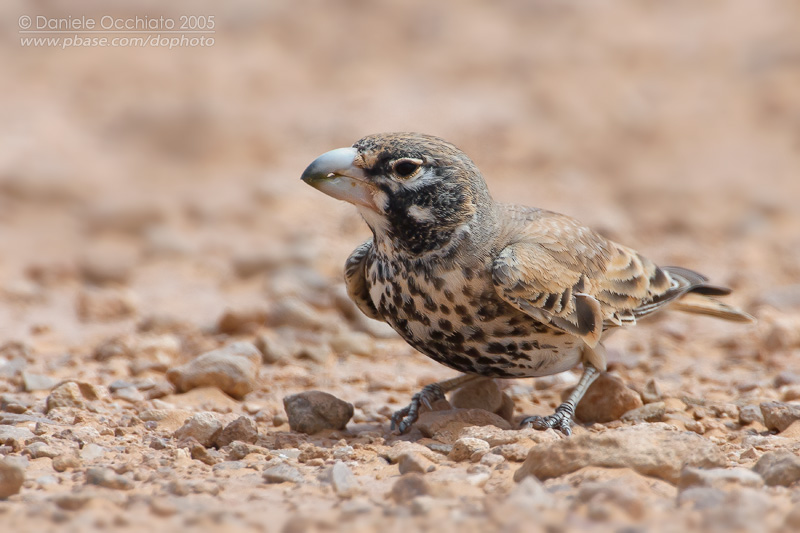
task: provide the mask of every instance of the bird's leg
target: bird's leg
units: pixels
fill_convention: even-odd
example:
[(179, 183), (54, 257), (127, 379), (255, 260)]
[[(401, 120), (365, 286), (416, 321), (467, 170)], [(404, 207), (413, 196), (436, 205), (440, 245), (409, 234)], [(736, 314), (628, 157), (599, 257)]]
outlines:
[(567, 436), (571, 435), (571, 421), (575, 411), (575, 408), (589, 387), (600, 374), (600, 371), (590, 363), (584, 361), (584, 371), (577, 385), (566, 401), (557, 407), (554, 414), (545, 417), (537, 416), (531, 416), (524, 419), (521, 424), (522, 428), (531, 426), (537, 429), (544, 430), (550, 428), (554, 428), (559, 430)]
[(465, 374), (456, 377), (427, 385), (414, 395), (409, 405), (395, 412), (392, 417), (391, 422), (391, 430), (397, 428), (400, 434), (407, 432), (419, 416), (419, 410), (421, 405), (425, 405), (428, 409), (432, 409), (432, 404), (436, 401), (445, 398), (445, 394), (465, 384), (481, 377), (482, 376)]

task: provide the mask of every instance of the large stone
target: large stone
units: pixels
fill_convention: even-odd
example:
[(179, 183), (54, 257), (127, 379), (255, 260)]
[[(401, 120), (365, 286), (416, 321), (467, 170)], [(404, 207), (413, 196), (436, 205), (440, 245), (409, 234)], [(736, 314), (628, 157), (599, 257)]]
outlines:
[(24, 462), (16, 458), (2, 458), (0, 461), (0, 500), (9, 498), (9, 497), (19, 493), (25, 480), (25, 473)]
[(589, 388), (575, 410), (577, 418), (584, 422), (595, 422), (604, 423), (620, 419), (627, 412), (643, 406), (641, 396), (632, 389), (626, 386), (622, 379), (612, 374), (602, 373)]
[(188, 363), (169, 370), (166, 377), (176, 388), (181, 393), (195, 388), (207, 386), (215, 386), (235, 398), (240, 399), (258, 386), (258, 376), (262, 355), (252, 344), (244, 342), (237, 342), (223, 348), (204, 353)]
[(337, 398), (331, 394), (320, 391), (307, 391), (301, 393), (285, 397), (283, 401), (290, 427), (294, 431), (310, 434), (314, 434), (326, 429), (343, 430), (354, 414), (354, 409), (353, 405)]
[(760, 404), (761, 411), (763, 415), (766, 427), (771, 430), (782, 432), (797, 420), (800, 420), (800, 404), (792, 403), (786, 403), (771, 401)]
[(501, 390), (496, 380), (490, 379), (481, 379), (470, 383), (454, 391), (450, 398), (450, 403), (453, 408), (472, 409), (476, 408), (485, 410), (496, 414), (510, 422), (512, 421), (514, 409), (514, 404), (510, 397)]
[(768, 452), (761, 456), (752, 469), (761, 476), (766, 484), (770, 486), (789, 486), (800, 480), (800, 457), (789, 451), (785, 450)]
[(676, 430), (667, 424), (653, 423), (607, 430), (601, 433), (587, 433), (533, 447), (523, 465), (515, 474), (514, 479), (518, 481), (531, 474), (542, 480), (558, 477), (588, 466), (619, 468), (629, 467), (641, 474), (656, 477), (674, 484), (678, 482), (682, 468), (686, 465), (702, 468), (720, 467), (726, 464), (726, 458), (712, 442), (694, 433)]

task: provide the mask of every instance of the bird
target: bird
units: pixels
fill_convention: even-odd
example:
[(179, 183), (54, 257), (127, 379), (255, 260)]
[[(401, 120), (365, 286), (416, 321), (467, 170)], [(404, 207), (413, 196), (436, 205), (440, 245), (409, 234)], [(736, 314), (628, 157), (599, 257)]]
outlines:
[(425, 386), (391, 417), (391, 428), (405, 434), (418, 419), (422, 405), (429, 407), (449, 392), (479, 378), (528, 378), (562, 373), (582, 363), (583, 373), (570, 395), (551, 415), (525, 417), (520, 426), (544, 430), (550, 427), (570, 436), (575, 408), (591, 384), (608, 367), (604, 340), (617, 329), (635, 325), (639, 320), (667, 308), (739, 322), (754, 322), (754, 317), (718, 299), (732, 290), (709, 283), (706, 277), (685, 267), (659, 266), (636, 251), (604, 237), (571, 217), (546, 210), (497, 202), (492, 197), (480, 170), (464, 152), (445, 140), (428, 134), (400, 132), (368, 135), (349, 147), (334, 149), (319, 156), (302, 172), (301, 181), (334, 198), (354, 205), (372, 232), (372, 238), (357, 247), (345, 262), (344, 275), (348, 296), (367, 317), (387, 323), (413, 348), (432, 359), (459, 372), (459, 376)]

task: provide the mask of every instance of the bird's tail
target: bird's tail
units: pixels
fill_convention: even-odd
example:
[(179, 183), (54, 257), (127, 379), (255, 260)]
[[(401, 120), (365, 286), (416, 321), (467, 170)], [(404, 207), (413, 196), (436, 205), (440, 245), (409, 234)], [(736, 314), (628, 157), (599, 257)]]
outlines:
[(665, 267), (672, 278), (678, 278), (688, 283), (690, 287), (682, 296), (672, 302), (670, 307), (675, 310), (695, 314), (707, 315), (726, 320), (738, 322), (755, 323), (756, 319), (749, 314), (737, 308), (718, 300), (715, 296), (724, 296), (730, 294), (730, 289), (713, 285), (707, 283), (707, 278), (696, 272), (679, 267)]

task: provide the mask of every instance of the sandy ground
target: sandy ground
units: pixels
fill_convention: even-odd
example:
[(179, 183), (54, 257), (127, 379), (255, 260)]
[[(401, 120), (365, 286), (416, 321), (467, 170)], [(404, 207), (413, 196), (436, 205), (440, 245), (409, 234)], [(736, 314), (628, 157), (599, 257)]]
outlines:
[[(800, 424), (769, 428), (761, 404), (800, 400), (800, 6), (795, 2), (445, 2), (270, 2), (124, 4), (110, 12), (103, 2), (39, 3), (5, 2), (0, 9), (0, 415), (0, 456), (25, 472), (23, 488), (0, 503), (0, 523), (13, 531), (160, 530), (209, 531), (592, 530), (800, 530), (800, 468), (784, 485), (748, 472), (765, 454), (800, 453)], [(671, 314), (619, 334), (611, 341), (611, 371), (649, 404), (663, 401), (664, 411), (654, 418), (579, 425), (574, 437), (588, 439), (640, 427), (656, 433), (687, 432), (718, 456), (712, 466), (734, 473), (723, 483), (682, 473), (650, 474), (632, 464), (598, 465), (515, 481), (528, 449), (564, 445), (555, 435), (513, 437), (507, 432), (391, 435), (387, 415), (405, 404), (416, 389), (453, 373), (416, 353), (386, 329), (355, 316), (343, 300), (341, 268), (348, 253), (369, 234), (354, 210), (303, 185), (298, 176), (315, 156), (374, 132), (408, 130), (437, 134), (461, 146), (480, 166), (496, 198), (568, 213), (661, 263), (685, 265), (735, 289), (732, 301), (760, 318), (755, 327)], [(22, 46), (20, 15), (56, 17), (215, 16), (214, 46), (174, 48)], [(166, 378), (167, 371), (235, 341), (256, 342), (273, 353), (257, 364), (255, 389), (237, 400), (212, 387), (178, 393)], [(290, 431), (282, 399), (305, 390), (324, 390), (356, 406), (348, 427), (311, 436)], [(186, 417), (209, 411), (224, 425), (243, 415), (258, 427), (250, 447), (200, 445), (174, 435)], [(515, 405), (514, 420), (553, 408), (578, 374), (501, 383)], [(458, 460), (450, 448), (464, 436), (488, 443), (490, 450)], [(262, 473), (281, 464), (300, 477), (284, 483), (266, 483)]]

